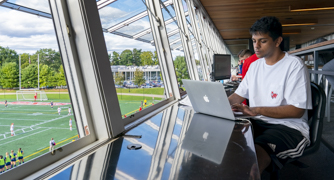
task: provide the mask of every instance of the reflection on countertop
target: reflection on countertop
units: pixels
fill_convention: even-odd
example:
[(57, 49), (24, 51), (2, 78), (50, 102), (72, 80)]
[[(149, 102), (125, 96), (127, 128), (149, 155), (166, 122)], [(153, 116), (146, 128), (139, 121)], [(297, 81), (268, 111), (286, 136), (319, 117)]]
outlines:
[(179, 106), (175, 104), (128, 132), (127, 135), (141, 135), (143, 138), (132, 138), (129, 136), (122, 137), (112, 143), (105, 145), (97, 150), (93, 153), (77, 161), (73, 164), (49, 179), (125, 179), (129, 180), (134, 179), (233, 179), (251, 179), (251, 172), (252, 166), (256, 167), (253, 171), (253, 176), (260, 177), (257, 167), (257, 163), (251, 128), (249, 121), (232, 121), (201, 114), (194, 113), (192, 109)]

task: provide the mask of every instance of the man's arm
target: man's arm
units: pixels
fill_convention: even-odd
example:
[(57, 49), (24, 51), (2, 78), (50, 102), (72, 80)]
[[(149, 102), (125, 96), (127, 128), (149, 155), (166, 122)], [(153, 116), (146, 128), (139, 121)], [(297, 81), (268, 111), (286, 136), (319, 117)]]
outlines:
[(301, 118), (303, 115), (305, 111), (305, 109), (298, 108), (292, 105), (287, 105), (275, 107), (254, 107), (250, 108), (250, 107), (239, 104), (234, 104), (233, 103), (232, 108), (242, 112), (247, 115), (251, 115), (253, 116), (257, 115), (261, 115), (274, 118)]
[(228, 99), (231, 105), (238, 104), (242, 103), (242, 102), (246, 99), (242, 97), (235, 93), (234, 93), (228, 97)]

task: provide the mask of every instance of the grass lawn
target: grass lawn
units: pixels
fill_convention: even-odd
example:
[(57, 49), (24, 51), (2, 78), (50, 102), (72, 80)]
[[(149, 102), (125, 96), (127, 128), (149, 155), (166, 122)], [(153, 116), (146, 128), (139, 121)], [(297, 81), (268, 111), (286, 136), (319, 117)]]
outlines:
[[(75, 123), (73, 115), (67, 115), (68, 113), (67, 109), (70, 105), (59, 106), (62, 108), (61, 115), (58, 115), (56, 108), (51, 109), (50, 106), (34, 105), (9, 105), (6, 109), (3, 104), (0, 108), (1, 117), (0, 118), (0, 154), (3, 155), (11, 150), (17, 153), (18, 148), (22, 148), (24, 155), (25, 162), (29, 160), (49, 151), (49, 142), (52, 136), (55, 140), (58, 147), (70, 142), (77, 137), (76, 123)], [(11, 123), (14, 123), (15, 136), (11, 136), (10, 129)], [(73, 130), (70, 132), (69, 125), (69, 119), (72, 118)]]

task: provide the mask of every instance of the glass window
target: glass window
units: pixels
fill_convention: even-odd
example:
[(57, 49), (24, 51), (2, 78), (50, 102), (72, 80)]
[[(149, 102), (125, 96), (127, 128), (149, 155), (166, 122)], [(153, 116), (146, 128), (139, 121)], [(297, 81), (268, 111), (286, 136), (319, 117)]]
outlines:
[[(111, 70), (112, 70), (120, 108), (123, 119), (124, 118), (150, 107), (164, 99), (165, 99), (164, 90), (164, 82), (162, 78), (161, 71), (157, 54), (153, 41), (153, 37), (150, 27), (150, 22), (146, 10), (145, 4), (141, 1), (136, 1), (133, 5), (129, 6), (129, 2), (126, 0), (118, 0), (117, 3), (110, 4), (107, 8), (116, 11), (124, 11), (123, 5), (126, 8), (127, 12), (125, 20), (122, 16), (101, 16), (101, 13), (108, 10), (100, 9), (100, 15), (102, 26), (106, 28), (106, 24), (113, 25), (111, 28), (119, 26), (116, 22), (128, 22), (129, 24), (118, 29), (113, 32), (104, 34), (105, 39), (110, 59)], [(145, 12), (145, 16), (139, 17), (138, 12), (142, 13)]]
[(168, 6), (167, 9), (163, 8), (162, 11), (164, 19), (164, 21), (171, 19), (174, 19), (174, 21), (166, 26), (166, 29), (169, 37), (168, 37), (173, 58), (174, 65), (179, 86), (180, 86), (184, 83), (182, 83), (182, 79), (190, 79), (184, 53), (183, 51), (183, 47), (181, 39), (179, 27), (176, 20), (174, 7), (172, 6)]
[[(77, 113), (69, 94), (68, 87), (60, 54), (52, 20), (34, 15), (6, 8), (0, 7), (0, 16), (5, 18), (0, 18), (0, 35), (1, 39), (0, 46), (0, 109), (1, 113), (0, 120), (0, 154), (4, 156), (12, 151), (20, 157), (22, 153), (25, 162), (29, 161), (50, 151), (50, 148), (55, 149), (78, 139), (80, 131), (84, 132), (84, 124), (81, 119), (77, 119)], [(50, 12), (48, 1), (29, 1), (17, 0), (15, 1), (8, 1), (24, 5), (28, 7), (35, 7), (39, 10)], [(18, 158), (15, 166), (22, 164)], [(82, 133), (79, 137), (84, 137), (86, 133)], [(89, 133), (88, 125), (86, 129)]]

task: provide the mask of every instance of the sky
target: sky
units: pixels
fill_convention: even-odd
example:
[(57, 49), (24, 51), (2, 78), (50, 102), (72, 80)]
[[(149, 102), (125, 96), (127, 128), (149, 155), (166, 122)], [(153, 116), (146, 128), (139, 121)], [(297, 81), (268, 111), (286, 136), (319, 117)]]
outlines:
[[(58, 46), (53, 24), (51, 19), (49, 19), (10, 9), (0, 6), (0, 46), (9, 48), (15, 50), (18, 54), (27, 53), (32, 54), (42, 48), (50, 48), (58, 51)], [(146, 8), (141, 0), (119, 0), (99, 10), (100, 17), (103, 28), (108, 28), (146, 10)], [(133, 48), (142, 49), (142, 51), (155, 51), (155, 47), (150, 44), (135, 40), (115, 35), (108, 33), (104, 33), (104, 35), (108, 53), (112, 53), (112, 51), (121, 52), (126, 49), (132, 50)], [(7, 0), (9, 2), (45, 12), (50, 13), (49, 3), (48, 0)], [(150, 27), (149, 20), (147, 16), (146, 17), (119, 30), (120, 32), (124, 32), (131, 35), (135, 34)], [(172, 52), (174, 58), (178, 55), (183, 55), (183, 52), (177, 51)], [(178, 27), (174, 25), (176, 29)]]

